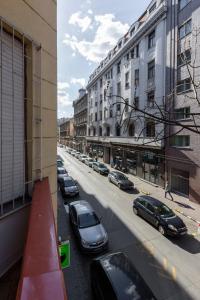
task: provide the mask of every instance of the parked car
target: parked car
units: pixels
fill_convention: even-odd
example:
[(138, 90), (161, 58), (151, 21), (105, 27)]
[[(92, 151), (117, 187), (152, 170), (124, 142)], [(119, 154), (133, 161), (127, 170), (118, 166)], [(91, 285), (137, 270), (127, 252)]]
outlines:
[(108, 170), (107, 166), (102, 163), (98, 162), (94, 162), (92, 166), (93, 170), (94, 170), (102, 175), (108, 175), (109, 173), (109, 168)]
[(60, 181), (63, 177), (68, 175), (68, 173), (64, 167), (58, 167), (57, 170), (57, 179), (60, 184)]
[(70, 176), (64, 176), (64, 177), (60, 179), (60, 189), (63, 196), (75, 196), (79, 194), (79, 189), (76, 181)]
[(117, 171), (113, 171), (111, 172), (110, 172), (108, 176), (108, 180), (116, 185), (121, 189), (130, 189), (134, 188), (134, 186), (133, 182), (130, 181), (127, 176), (126, 176), (122, 173)]
[(104, 251), (108, 248), (108, 236), (105, 229), (100, 220), (89, 203), (85, 200), (82, 200), (69, 203), (69, 211), (70, 221), (72, 225), (75, 234), (78, 240), (79, 244), (81, 248), (84, 252), (93, 253)]
[(159, 200), (149, 196), (140, 196), (134, 200), (133, 203), (133, 209), (136, 215), (138, 215), (142, 217), (157, 228), (162, 235), (178, 236), (187, 234), (187, 228), (185, 224), (182, 219), (175, 214), (172, 210)]
[(146, 283), (140, 274), (135, 268), (129, 260), (121, 251), (117, 253), (112, 253), (101, 256), (94, 259), (93, 260), (90, 266), (90, 274), (92, 290), (95, 297), (95, 299), (102, 300), (111, 300), (109, 299), (118, 300), (156, 300), (156, 299), (151, 290)]
[(61, 159), (57, 159), (57, 168), (62, 167), (64, 166), (63, 161)]
[(74, 156), (75, 156), (76, 152), (74, 149), (72, 152), (71, 150), (71, 155)]
[(95, 161), (91, 158), (88, 158), (86, 159), (85, 160), (85, 164), (89, 166), (89, 167), (93, 167), (92, 166)]
[(81, 153), (77, 151), (76, 152), (74, 156), (77, 158), (78, 158)]
[(82, 154), (80, 155), (79, 156), (79, 160), (84, 163), (85, 161), (86, 158), (87, 160), (87, 155), (83, 154)]

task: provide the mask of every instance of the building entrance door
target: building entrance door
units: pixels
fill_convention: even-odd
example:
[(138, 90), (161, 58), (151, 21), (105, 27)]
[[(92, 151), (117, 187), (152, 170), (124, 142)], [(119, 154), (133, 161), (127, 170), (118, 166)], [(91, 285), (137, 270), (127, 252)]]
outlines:
[(189, 172), (184, 171), (176, 169), (171, 169), (171, 187), (172, 191), (182, 194), (188, 197), (189, 195)]

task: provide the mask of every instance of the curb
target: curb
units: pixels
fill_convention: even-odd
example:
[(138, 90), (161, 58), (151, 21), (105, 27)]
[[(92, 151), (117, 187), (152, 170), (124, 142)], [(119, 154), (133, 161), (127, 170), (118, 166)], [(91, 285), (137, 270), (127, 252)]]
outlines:
[(187, 215), (182, 211), (178, 209), (173, 209), (176, 211), (189, 219), (198, 224), (200, 224), (200, 221), (199, 221), (195, 219), (190, 216)]

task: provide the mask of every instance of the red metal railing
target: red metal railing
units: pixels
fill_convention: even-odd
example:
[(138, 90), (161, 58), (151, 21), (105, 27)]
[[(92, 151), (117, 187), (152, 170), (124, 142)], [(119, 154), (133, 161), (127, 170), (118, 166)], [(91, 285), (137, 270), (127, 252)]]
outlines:
[(48, 179), (47, 177), (43, 181), (39, 181), (35, 183), (33, 194), (27, 239), (23, 259), (22, 271), (17, 293), (16, 300), (54, 300), (56, 299), (63, 300), (67, 299), (64, 282), (63, 275), (60, 264), (57, 245), (57, 240), (55, 228), (55, 224)]

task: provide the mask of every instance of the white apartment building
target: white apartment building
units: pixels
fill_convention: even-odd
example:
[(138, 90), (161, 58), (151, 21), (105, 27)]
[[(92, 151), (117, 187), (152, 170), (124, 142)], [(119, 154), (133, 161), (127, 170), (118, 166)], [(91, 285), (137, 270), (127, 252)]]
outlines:
[[(166, 34), (166, 17), (167, 7), (165, 1), (157, 0), (153, 0), (142, 15), (136, 22), (132, 24), (128, 32), (119, 40), (117, 44), (100, 64), (90, 77), (87, 87), (88, 93), (88, 109), (87, 142), (89, 151), (98, 154), (103, 152), (103, 160), (108, 163), (118, 164), (127, 167), (128, 172), (143, 178), (156, 184), (163, 185), (164, 179), (164, 155), (162, 138), (164, 131), (163, 125), (154, 123), (151, 118), (148, 118), (141, 113), (143, 110), (154, 114), (158, 112), (157, 105), (161, 107), (164, 105), (165, 87)], [(133, 110), (133, 106), (141, 111)]]

